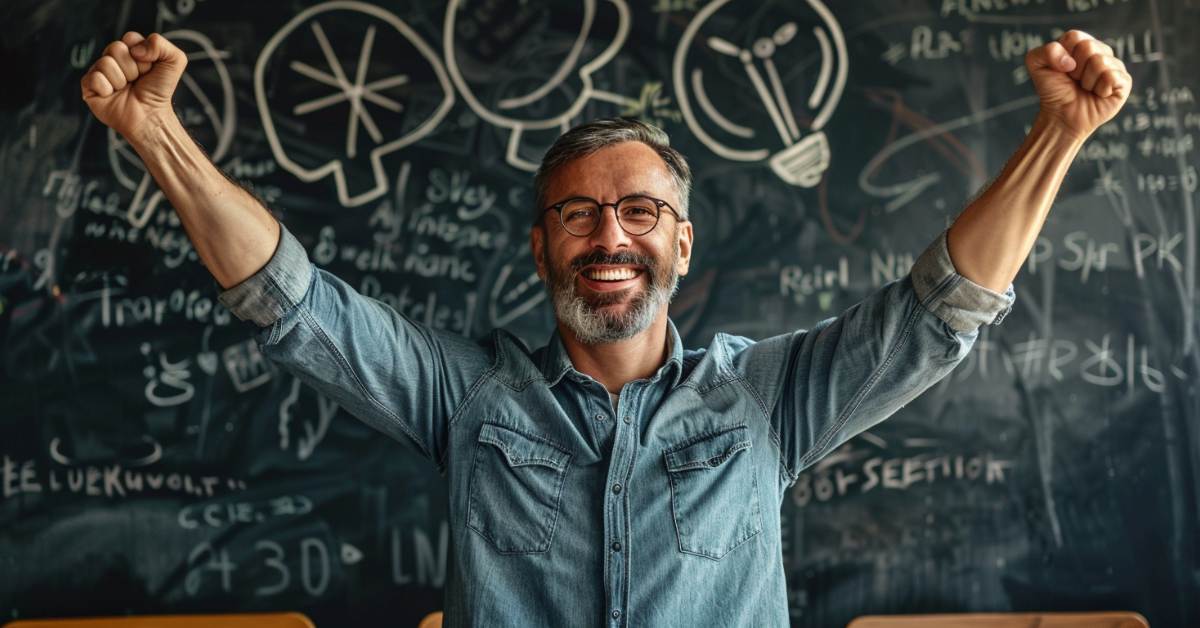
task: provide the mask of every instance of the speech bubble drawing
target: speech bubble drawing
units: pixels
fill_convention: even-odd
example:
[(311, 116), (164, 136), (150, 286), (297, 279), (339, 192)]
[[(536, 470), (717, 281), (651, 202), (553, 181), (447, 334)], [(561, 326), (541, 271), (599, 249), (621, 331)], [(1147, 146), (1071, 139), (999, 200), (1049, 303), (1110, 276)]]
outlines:
[[(557, 51), (550, 71), (537, 72), (536, 87), (522, 89), (522, 93), (500, 95), (492, 102), (483, 102), (479, 93), (483, 85), (473, 85), (466, 75), (459, 49), (462, 37), (460, 15), (464, 8), (463, 0), (450, 0), (446, 10), (443, 32), (443, 45), (447, 68), (455, 86), (468, 106), (482, 119), (497, 127), (510, 130), (505, 160), (512, 166), (531, 172), (535, 171), (538, 165), (520, 156), (519, 151), (523, 134), (527, 131), (558, 128), (565, 132), (573, 119), (589, 101), (596, 100), (614, 103), (626, 108), (636, 107), (639, 103), (637, 99), (594, 88), (592, 75), (611, 61), (623, 45), (630, 30), (630, 9), (624, 0), (608, 0), (617, 11), (616, 32), (600, 54), (588, 61), (583, 60), (584, 48), (596, 25), (597, 0), (587, 0), (571, 3), (571, 10), (557, 13), (579, 17), (578, 30), (567, 49)], [(525, 11), (551, 13), (548, 2), (519, 2)], [(496, 87), (496, 76), (503, 72), (490, 72), (487, 67), (478, 69), (476, 74), (488, 77), (489, 87)], [(525, 45), (508, 42), (506, 48), (510, 50), (526, 49)], [(500, 20), (507, 16), (493, 15), (492, 20)], [(571, 81), (572, 73), (578, 78), (578, 85)], [(552, 111), (537, 111), (544, 108)]]

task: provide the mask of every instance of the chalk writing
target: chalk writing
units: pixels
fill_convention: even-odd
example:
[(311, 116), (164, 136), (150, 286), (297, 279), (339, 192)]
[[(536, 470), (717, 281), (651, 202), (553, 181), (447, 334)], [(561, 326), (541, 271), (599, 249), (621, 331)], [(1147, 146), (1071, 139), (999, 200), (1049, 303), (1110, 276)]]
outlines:
[(807, 471), (801, 474), (791, 491), (791, 497), (794, 504), (802, 508), (813, 502), (824, 502), (849, 495), (866, 493), (880, 489), (903, 491), (918, 485), (927, 485), (936, 482), (953, 481), (978, 482), (989, 485), (1006, 481), (1006, 473), (1013, 465), (1013, 461), (999, 458), (989, 451), (977, 454), (919, 454), (911, 456), (890, 457), (874, 456), (855, 466), (838, 464), (815, 471)]
[[(196, 596), (205, 591), (206, 575), (215, 574), (215, 587), (222, 593), (232, 593), (235, 585), (234, 575), (244, 566), (231, 560), (229, 548), (215, 546), (212, 542), (204, 542), (195, 546), (188, 555), (188, 572), (184, 580), (184, 590), (190, 596)], [(321, 597), (328, 590), (333, 574), (330, 553), (324, 540), (316, 537), (305, 537), (300, 540), (298, 547), (300, 573), (299, 582), (301, 590), (310, 597)], [(258, 586), (253, 594), (257, 597), (271, 597), (290, 589), (294, 581), (286, 547), (275, 540), (265, 539), (256, 542), (254, 548), (262, 561), (247, 570), (255, 577), (260, 571), (269, 569), (277, 575), (273, 583)]]
[(797, 265), (788, 265), (781, 267), (779, 274), (780, 278), (779, 287), (782, 296), (789, 297), (797, 304), (803, 304), (808, 297), (820, 293), (821, 309), (828, 309), (833, 291), (849, 289), (850, 285), (849, 263), (847, 257), (841, 256), (833, 268), (826, 268), (818, 264), (807, 270)]
[(180, 509), (177, 518), (178, 525), (183, 529), (220, 528), (242, 524), (251, 524), (262, 523), (270, 519), (303, 516), (314, 510), (312, 500), (302, 495), (285, 495), (262, 501), (240, 501), (187, 505)]
[(1076, 376), (1088, 384), (1103, 387), (1124, 386), (1128, 393), (1133, 393), (1136, 388), (1143, 387), (1153, 393), (1162, 394), (1167, 391), (1167, 384), (1171, 379), (1186, 381), (1186, 372), (1176, 365), (1162, 365), (1155, 354), (1132, 334), (1126, 334), (1123, 341), (1113, 341), (1113, 334), (1104, 334), (1098, 339), (1085, 338), (1081, 341), (1059, 338), (1045, 338), (1031, 332), (1026, 340), (1014, 344), (1011, 353), (998, 353), (994, 342), (986, 338), (981, 338), (974, 349), (955, 371), (954, 378), (960, 381), (977, 373), (981, 377), (987, 377), (998, 354), (1003, 371), (1010, 376), (1019, 376), (1031, 383), (1037, 383), (1047, 377), (1056, 382)]
[(240, 491), (247, 487), (242, 480), (221, 476), (129, 469), (120, 464), (45, 468), (39, 468), (36, 460), (15, 460), (4, 454), (0, 470), (0, 494), (6, 499), (29, 494), (68, 494), (115, 499), (143, 493), (167, 493), (211, 497), (222, 491)]
[(435, 328), (448, 330), (470, 337), (477, 304), (477, 295), (470, 293), (462, 295), (462, 305), (449, 305), (443, 302), (445, 298), (434, 290), (423, 295), (413, 294), (408, 285), (402, 285), (398, 292), (385, 291), (379, 279), (372, 275), (364, 275), (358, 289), (363, 295), (380, 300), (401, 314)]
[[(448, 555), (449, 531), (448, 521), (441, 521), (437, 531), (437, 542), (436, 547), (427, 532), (419, 527), (414, 527), (410, 530), (407, 540), (399, 527), (391, 527), (391, 572), (393, 585), (415, 584), (421, 586), (443, 587), (445, 580)], [(406, 559), (406, 547), (409, 551)]]

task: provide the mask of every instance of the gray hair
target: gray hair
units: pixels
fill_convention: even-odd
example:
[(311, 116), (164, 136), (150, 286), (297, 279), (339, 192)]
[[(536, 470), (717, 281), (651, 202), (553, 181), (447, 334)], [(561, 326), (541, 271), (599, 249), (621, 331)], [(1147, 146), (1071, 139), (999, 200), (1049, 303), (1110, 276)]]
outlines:
[(629, 141), (640, 142), (655, 150), (665, 163), (674, 185), (681, 206), (676, 208), (682, 219), (687, 219), (692, 176), (685, 157), (669, 145), (669, 136), (657, 126), (630, 117), (615, 117), (599, 119), (576, 126), (559, 136), (545, 155), (534, 177), (536, 201), (534, 224), (540, 220), (542, 211), (550, 201), (546, 197), (551, 177), (562, 166), (574, 160), (588, 155), (608, 146)]

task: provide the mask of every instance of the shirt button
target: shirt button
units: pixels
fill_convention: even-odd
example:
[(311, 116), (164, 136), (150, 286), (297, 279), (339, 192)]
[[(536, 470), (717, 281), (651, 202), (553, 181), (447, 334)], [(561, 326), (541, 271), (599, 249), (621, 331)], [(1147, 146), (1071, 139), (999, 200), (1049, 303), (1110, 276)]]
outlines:
[(623, 420), (625, 424), (629, 424), (633, 421), (632, 420), (631, 416), (627, 415), (626, 415)]
[(603, 421), (605, 418), (604, 414), (598, 413), (594, 417), (596, 421)]
[(618, 494), (620, 493), (622, 489), (622, 485), (620, 483), (616, 483), (612, 486), (612, 490), (614, 494)]
[(612, 619), (619, 619), (621, 615), (621, 611), (617, 609), (614, 609), (611, 614)]
[(613, 542), (611, 547), (614, 552), (618, 552), (621, 551), (621, 543), (618, 541), (614, 542)]

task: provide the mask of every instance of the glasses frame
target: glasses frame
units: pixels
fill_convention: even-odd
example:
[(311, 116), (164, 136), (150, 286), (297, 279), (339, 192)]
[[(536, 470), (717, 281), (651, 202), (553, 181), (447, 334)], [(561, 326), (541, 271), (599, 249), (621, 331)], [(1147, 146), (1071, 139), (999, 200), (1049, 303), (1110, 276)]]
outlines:
[[(686, 222), (672, 206), (664, 200), (643, 194), (632, 194), (620, 198), (616, 201), (611, 203), (602, 203), (593, 198), (584, 196), (576, 196), (568, 198), (545, 208), (538, 216), (543, 216), (547, 212), (553, 210), (558, 213), (559, 221), (563, 231), (574, 237), (587, 237), (593, 234), (599, 228), (605, 208), (611, 206), (618, 224), (626, 234), (636, 237), (646, 235), (654, 231), (661, 220), (662, 209), (666, 208), (675, 218), (677, 222)], [(656, 210), (656, 217), (654, 225), (642, 233), (636, 233), (629, 231), (621, 221), (618, 211), (618, 206), (626, 200), (633, 198), (643, 198), (653, 202)], [(582, 235), (571, 232), (563, 222), (562, 211), (566, 204), (580, 200), (590, 201), (596, 205), (601, 214), (592, 230)]]

